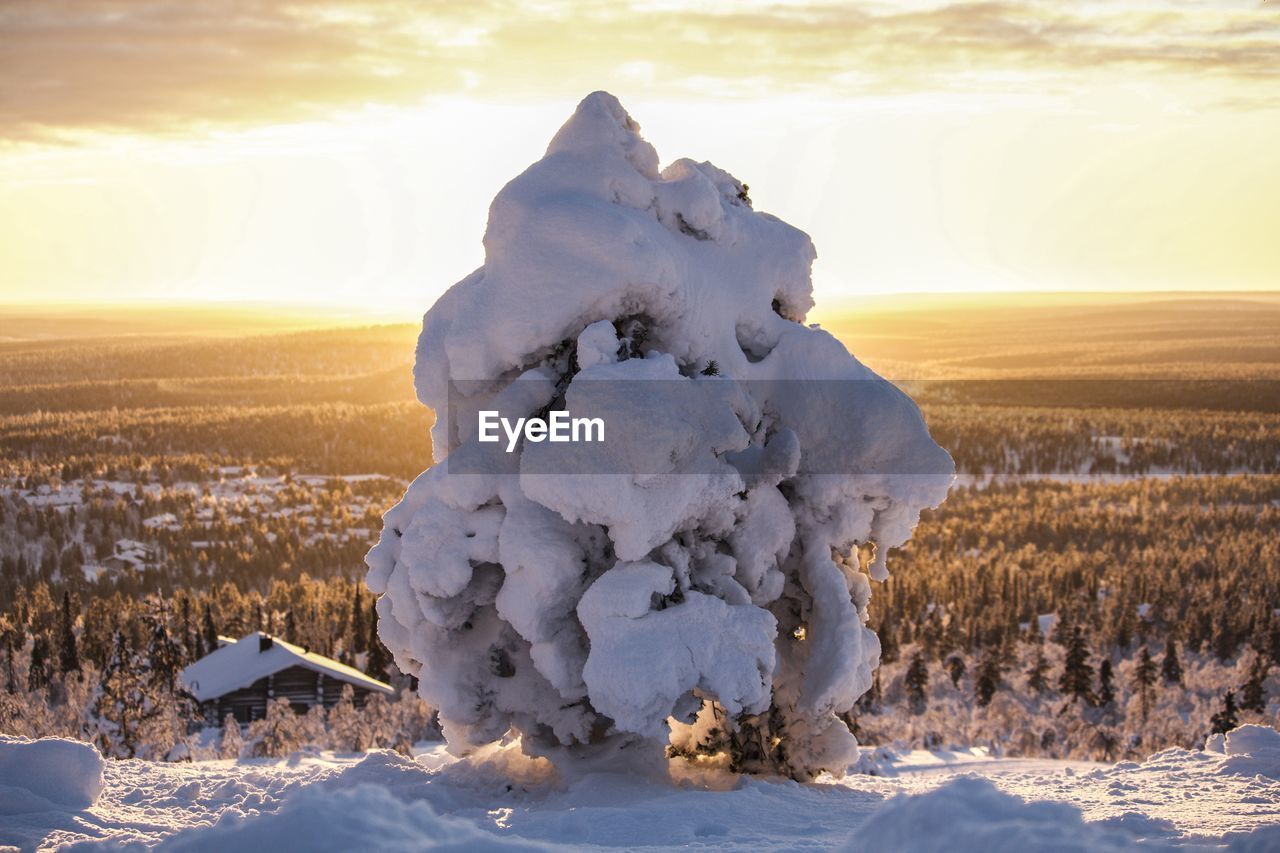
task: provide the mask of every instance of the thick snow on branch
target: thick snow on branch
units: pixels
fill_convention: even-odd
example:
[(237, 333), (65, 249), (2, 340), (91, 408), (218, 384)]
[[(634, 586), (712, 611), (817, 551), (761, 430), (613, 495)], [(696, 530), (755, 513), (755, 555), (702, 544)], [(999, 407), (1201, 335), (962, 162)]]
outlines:
[[(851, 761), (855, 742), (839, 718), (870, 685), (880, 646), (865, 624), (871, 581), (885, 579), (887, 550), (906, 542), (922, 508), (941, 502), (954, 475), (950, 457), (932, 441), (912, 400), (855, 360), (833, 336), (803, 321), (812, 304), (810, 270), (816, 251), (806, 234), (752, 207), (744, 184), (711, 164), (679, 159), (660, 171), (658, 156), (614, 97), (599, 91), (585, 98), (539, 160), (501, 190), (491, 206), (483, 267), (452, 287), (425, 316), (414, 369), (418, 397), (438, 413), (433, 432), (436, 461), (386, 516), (381, 540), (368, 556), (368, 585), (379, 596), (380, 635), (440, 714), (455, 749), (491, 741), (514, 729), (529, 750), (585, 746), (627, 736), (663, 742), (669, 727), (701, 720), (679, 738), (745, 769), (805, 775)], [(585, 444), (521, 441), (515, 454), (477, 440), (478, 412), (497, 412), (513, 421), (560, 409), (604, 418), (605, 441)]]

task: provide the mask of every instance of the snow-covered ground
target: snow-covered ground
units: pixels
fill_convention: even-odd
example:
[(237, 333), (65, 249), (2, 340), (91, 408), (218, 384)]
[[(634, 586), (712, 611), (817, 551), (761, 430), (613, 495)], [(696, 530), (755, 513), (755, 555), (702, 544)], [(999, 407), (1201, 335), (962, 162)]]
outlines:
[(603, 848), (969, 850), (1223, 849), (1257, 851), (1280, 849), (1280, 733), (1249, 725), (1203, 751), (1168, 750), (1140, 763), (1105, 765), (1082, 762), (988, 758), (980, 751), (893, 754), (884, 750), (864, 752), (860, 773), (809, 784), (734, 776), (677, 762), (674, 782), (580, 767), (569, 781), (544, 761), (524, 758), (514, 746), (488, 748), (460, 762), (434, 747), (410, 759), (387, 750), (357, 755), (298, 755), (284, 761), (215, 761), (186, 764), (101, 760), (90, 748), (67, 741), (0, 739), (0, 844), (35, 850), (79, 843), (76, 849), (152, 847), (168, 850), (409, 850), (447, 844), (455, 849), (598, 849)]

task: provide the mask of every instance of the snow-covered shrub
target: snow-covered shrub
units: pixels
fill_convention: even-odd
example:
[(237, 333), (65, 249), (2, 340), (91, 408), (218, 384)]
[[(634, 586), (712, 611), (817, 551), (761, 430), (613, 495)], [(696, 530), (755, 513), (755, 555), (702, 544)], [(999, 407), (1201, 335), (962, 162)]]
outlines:
[(241, 729), (233, 714), (227, 713), (224, 718), (219, 739), (218, 752), (218, 757), (227, 760), (238, 760), (243, 750), (243, 739)]
[[(368, 586), (378, 595), (379, 633), (401, 669), (418, 677), (422, 697), (438, 709), (451, 748), (483, 744), (514, 730), (531, 752), (628, 739), (664, 743), (673, 724), (683, 750), (728, 754), (735, 768), (805, 777), (820, 768), (841, 768), (855, 759), (854, 738), (840, 717), (871, 685), (880, 645), (865, 624), (871, 581), (887, 578), (886, 551), (906, 541), (921, 509), (943, 500), (954, 472), (950, 457), (931, 440), (911, 399), (856, 361), (832, 335), (802, 322), (812, 303), (810, 269), (815, 253), (807, 234), (752, 208), (743, 183), (709, 163), (680, 159), (660, 171), (657, 154), (612, 95), (588, 95), (540, 160), (500, 191), (490, 210), (484, 266), (451, 288), (425, 316), (414, 369), (418, 397), (437, 413), (433, 437), (437, 465), (419, 477), (385, 518), (381, 539), (368, 556)], [(598, 445), (522, 441), (515, 454), (477, 440), (481, 409), (512, 419), (562, 410), (603, 418), (608, 432)]]
[(268, 701), (265, 718), (250, 723), (247, 734), (252, 757), (264, 757), (275, 758), (287, 756), (303, 747), (302, 722), (285, 698), (276, 698)]

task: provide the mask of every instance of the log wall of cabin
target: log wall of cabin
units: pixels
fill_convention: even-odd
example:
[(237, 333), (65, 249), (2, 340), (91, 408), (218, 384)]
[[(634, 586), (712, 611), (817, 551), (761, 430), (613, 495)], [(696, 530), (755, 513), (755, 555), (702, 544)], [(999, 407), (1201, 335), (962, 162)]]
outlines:
[[(300, 666), (293, 666), (261, 679), (248, 686), (203, 703), (206, 717), (214, 724), (219, 724), (230, 712), (239, 723), (245, 724), (264, 718), (268, 702), (278, 697), (287, 699), (296, 713), (304, 714), (317, 703), (329, 708), (339, 701), (346, 682)], [(352, 685), (354, 692), (353, 700), (356, 707), (363, 708), (369, 692), (366, 688)]]

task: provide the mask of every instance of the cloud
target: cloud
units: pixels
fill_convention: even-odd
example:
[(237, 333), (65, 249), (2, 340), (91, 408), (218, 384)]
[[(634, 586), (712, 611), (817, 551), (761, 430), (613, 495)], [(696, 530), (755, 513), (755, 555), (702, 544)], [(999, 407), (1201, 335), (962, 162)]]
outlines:
[(1060, 85), (1096, 75), (1218, 85), (1222, 103), (1248, 103), (1253, 88), (1272, 90), (1280, 76), (1280, 10), (1247, 2), (1095, 0), (1071, 4), (1042, 0), (930, 3), (921, 0), (763, 3), (563, 2), (559, 0), (354, 0), (304, 3), (293, 0), (7, 0), (0, 8), (0, 135), (10, 140), (72, 138), (83, 132), (188, 133), (314, 118), (368, 104), (407, 104), (433, 94), (566, 94), (620, 82), (649, 94), (748, 94), (806, 89), (836, 95), (925, 91), (1002, 90)]

